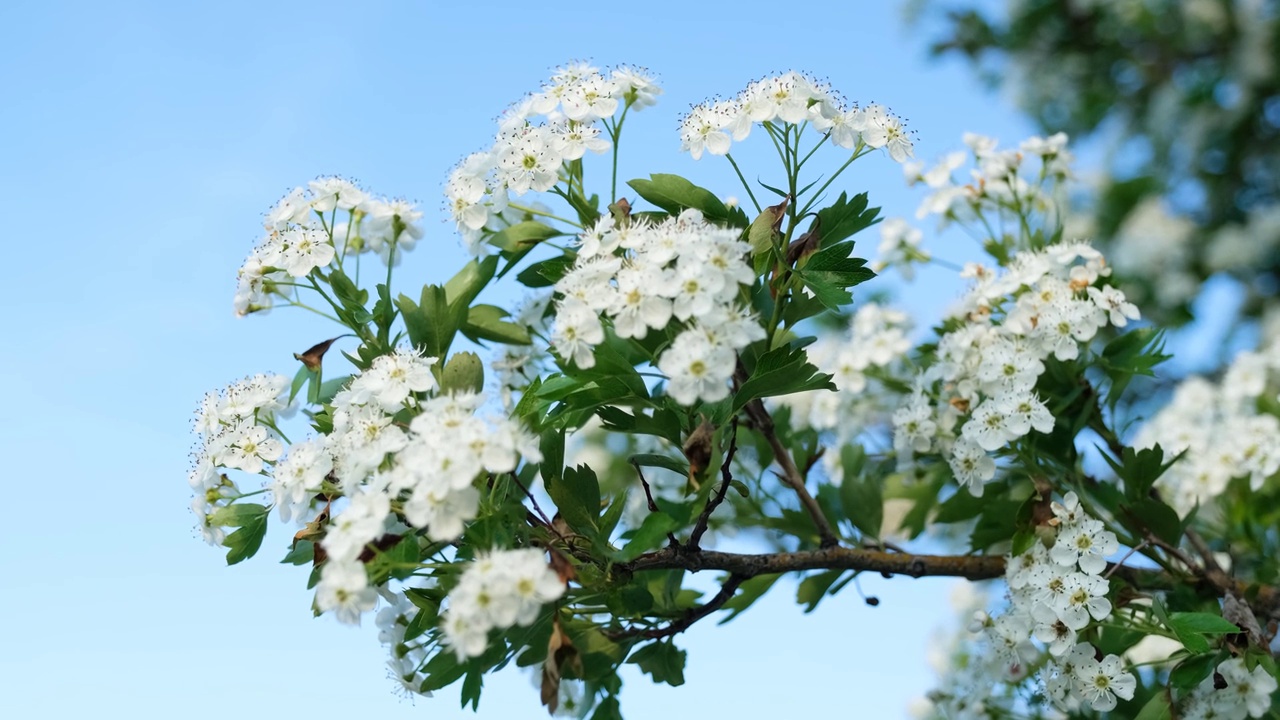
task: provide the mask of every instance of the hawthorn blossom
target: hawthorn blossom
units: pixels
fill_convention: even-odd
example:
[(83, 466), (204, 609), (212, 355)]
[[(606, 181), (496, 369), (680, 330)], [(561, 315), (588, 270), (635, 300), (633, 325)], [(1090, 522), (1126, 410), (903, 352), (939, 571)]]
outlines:
[(452, 648), (460, 661), (482, 654), (487, 646), (487, 634), (490, 629), (530, 625), (538, 618), (544, 605), (561, 597), (565, 590), (565, 584), (547, 564), (543, 552), (533, 549), (497, 550), (477, 556), (467, 567), (457, 585), (449, 594), (449, 604), (441, 619), (444, 639)]

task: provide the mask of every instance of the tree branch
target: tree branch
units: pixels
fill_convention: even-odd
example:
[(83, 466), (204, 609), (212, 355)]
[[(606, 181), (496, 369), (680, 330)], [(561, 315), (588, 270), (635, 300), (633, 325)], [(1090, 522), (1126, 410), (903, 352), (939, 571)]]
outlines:
[(913, 577), (936, 576), (961, 577), (975, 581), (1002, 577), (1005, 569), (1004, 558), (996, 556), (943, 556), (891, 553), (868, 549), (833, 547), (816, 550), (765, 554), (744, 554), (668, 547), (642, 556), (622, 566), (634, 572), (659, 569), (720, 570), (750, 578), (758, 575), (820, 569), (839, 569), (907, 575)]
[(731, 465), (737, 449), (736, 439), (737, 427), (737, 420), (736, 415), (732, 421), (730, 433), (730, 444), (724, 461), (721, 466), (721, 483), (718, 489), (708, 500), (706, 505), (697, 519), (687, 544), (688, 550), (700, 550), (700, 541), (708, 526), (711, 514), (723, 501), (732, 480)]
[[(745, 410), (757, 429), (764, 437), (773, 451), (777, 462), (783, 471), (782, 478), (796, 492), (801, 504), (816, 526), (820, 540), (820, 548), (831, 548), (839, 545), (838, 539), (821, 508), (807, 489), (804, 476), (797, 467), (789, 450), (778, 437), (772, 417), (758, 398), (746, 404)], [(746, 381), (746, 373), (740, 362), (734, 377), (740, 384)]]
[[(870, 549), (835, 547), (816, 550), (765, 554), (744, 554), (704, 550), (691, 551), (683, 546), (671, 546), (645, 555), (617, 567), (630, 572), (680, 568), (691, 572), (703, 570), (721, 570), (746, 579), (761, 575), (811, 570), (852, 570), (914, 577), (958, 577), (970, 580), (983, 580), (1003, 577), (1005, 570), (1005, 558), (997, 556), (947, 556), (884, 552)], [(1196, 589), (1208, 595), (1222, 597), (1228, 594), (1251, 598), (1250, 606), (1261, 615), (1280, 620), (1280, 590), (1273, 586), (1255, 586), (1247, 595), (1250, 585), (1231, 578), (1215, 578), (1211, 576), (1199, 578)], [(1167, 590), (1188, 585), (1188, 578), (1157, 569), (1138, 568), (1120, 564), (1110, 564), (1107, 572), (1142, 590)]]

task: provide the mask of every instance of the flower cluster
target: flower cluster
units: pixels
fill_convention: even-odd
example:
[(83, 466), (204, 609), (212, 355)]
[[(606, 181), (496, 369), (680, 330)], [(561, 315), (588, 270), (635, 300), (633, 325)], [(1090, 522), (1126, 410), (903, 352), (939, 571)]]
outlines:
[(889, 267), (896, 267), (906, 281), (914, 280), (914, 263), (928, 263), (933, 257), (928, 250), (919, 247), (924, 235), (918, 228), (909, 225), (903, 218), (888, 218), (881, 225), (881, 242), (878, 248), (878, 258), (872, 265), (872, 269), (878, 273)]
[[(239, 270), (234, 305), (237, 315), (270, 310), (273, 295), (288, 298), (293, 279), (307, 277), (313, 270), (329, 267), (336, 257), (340, 263), (345, 255), (369, 251), (378, 253), (386, 263), (398, 263), (402, 252), (410, 250), (423, 233), (418, 225), (423, 214), (407, 201), (375, 198), (349, 181), (338, 177), (323, 177), (309, 183), (307, 189), (295, 188), (277, 203), (264, 217), (266, 234)], [(338, 210), (344, 212), (339, 222)]]
[(199, 448), (194, 454), (194, 466), (187, 479), (196, 496), (192, 499), (192, 510), (197, 515), (202, 535), (211, 544), (221, 544), (225, 536), (223, 529), (210, 521), (215, 511), (241, 495), (234, 481), (221, 473), (221, 469), (239, 470), (251, 474), (262, 474), (265, 468), (279, 460), (284, 449), (274, 429), (275, 417), (290, 410), (285, 394), (289, 386), (289, 379), (281, 375), (260, 374), (234, 383), (221, 391), (206, 394), (197, 413), (194, 430), (199, 439)]
[[(504, 417), (487, 419), (476, 416), (483, 397), (467, 393), (438, 396), (420, 403), (418, 413), (408, 424), (407, 432), (369, 395), (367, 405), (355, 405), (360, 376), (334, 402), (334, 429), (324, 442), (340, 487), (350, 502), (331, 519), (321, 544), (328, 558), (317, 589), (317, 607), (322, 611), (335, 610), (340, 620), (354, 622), (375, 604), (359, 557), (369, 543), (396, 529), (401, 517), (411, 527), (423, 530), (430, 541), (447, 542), (457, 539), (479, 510), (480, 494), (473, 484), (479, 474), (513, 472), (522, 458), (533, 463), (541, 459), (535, 439), (514, 422)], [(320, 477), (318, 470), (310, 470), (308, 478)], [(376, 372), (372, 366), (364, 375)]]
[(1254, 492), (1261, 489), (1265, 480), (1280, 470), (1280, 420), (1275, 415), (1259, 411), (1259, 401), (1270, 389), (1273, 394), (1280, 378), (1280, 341), (1274, 341), (1261, 351), (1246, 351), (1237, 355), (1218, 383), (1197, 376), (1187, 379), (1178, 386), (1170, 403), (1160, 410), (1139, 432), (1132, 443), (1136, 449), (1161, 445), (1166, 457), (1185, 451), (1185, 455), (1159, 478), (1158, 484), (1165, 489), (1171, 503), (1181, 516), (1197, 505), (1211, 505), (1211, 499), (1223, 493), (1232, 478), (1247, 477)]
[(1123, 670), (1121, 659), (1113, 654), (1102, 658), (1091, 644), (1078, 642), (1077, 634), (1093, 621), (1100, 622), (1110, 617), (1112, 606), (1106, 596), (1110, 587), (1101, 574), (1106, 567), (1105, 558), (1119, 550), (1117, 539), (1100, 521), (1088, 516), (1081, 507), (1074, 492), (1068, 492), (1061, 503), (1052, 503), (1056, 536), (1050, 549), (1036, 542), (1026, 553), (1009, 559), (1006, 579), (1010, 590), (1011, 606), (1008, 617), (1046, 647), (1051, 658), (1041, 672), (1049, 696), (1058, 707), (1067, 710), (1085, 702), (1098, 712), (1115, 708), (1116, 698), (1131, 699), (1136, 683), (1133, 675)]
[(952, 718), (986, 717), (984, 709), (998, 683), (1009, 684), (1023, 680), (1038, 663), (1048, 698), (1062, 711), (1070, 711), (1086, 704), (1099, 713), (1114, 709), (1118, 699), (1132, 699), (1136, 683), (1134, 676), (1124, 670), (1121, 658), (1113, 654), (1101, 658), (1094, 647), (1077, 636), (1092, 623), (1106, 620), (1112, 613), (1107, 581), (1100, 575), (1106, 566), (1105, 557), (1118, 551), (1117, 537), (1083, 511), (1075, 494), (1068, 492), (1061, 503), (1052, 503), (1054, 534), (1052, 548), (1035, 541), (1026, 552), (1008, 559), (1006, 578), (1009, 589), (1009, 608), (993, 617), (979, 612), (971, 628), (978, 633), (986, 650), (965, 669), (968, 685), (945, 684), (955, 692), (934, 692), (933, 702), (947, 707)]
[[(1073, 157), (1066, 147), (1068, 139), (1062, 132), (1047, 138), (1033, 137), (1026, 140), (1016, 149), (1000, 149), (995, 139), (967, 132), (962, 139), (969, 150), (950, 153), (927, 171), (923, 163), (913, 162), (903, 165), (908, 184), (924, 184), (931, 192), (917, 209), (917, 219), (936, 214), (944, 224), (950, 221), (966, 222), (984, 219), (994, 228), (993, 217), (1026, 215), (1029, 211), (1055, 210), (1058, 204), (1054, 195), (1062, 181), (1070, 177)], [(967, 182), (957, 182), (952, 175), (971, 158), (973, 163)], [(1034, 157), (1040, 161), (1028, 168), (1027, 160)]]
[[(868, 372), (893, 367), (904, 358), (911, 345), (908, 335), (911, 329), (910, 319), (905, 313), (873, 302), (861, 304), (850, 320), (846, 332), (825, 334), (808, 349), (809, 360), (822, 371), (832, 375), (837, 391), (810, 391), (784, 396), (777, 401), (792, 408), (792, 425), (824, 431), (834, 431), (841, 442), (852, 441), (857, 434), (885, 419), (887, 409), (890, 413), (900, 399), (897, 395), (890, 396), (879, 387), (872, 389)], [(833, 460), (838, 460), (838, 453), (832, 453)]]
[(1075, 242), (1017, 254), (1003, 273), (971, 263), (964, 272), (975, 284), (951, 313), (953, 328), (939, 338), (933, 363), (917, 378), (916, 391), (894, 417), (895, 446), (901, 456), (929, 452), (946, 453), (957, 481), (977, 496), (995, 473), (995, 463), (988, 454), (1036, 430), (1045, 434), (1053, 430), (1054, 418), (1034, 389), (1047, 357), (1072, 361), (1107, 323), (1120, 328), (1140, 314), (1118, 289), (1099, 282), (1110, 273), (1101, 254), (1086, 243)]
[(406, 347), (375, 359), (366, 370), (350, 380), (331, 402), (332, 432), (292, 445), (286, 457), (274, 426), (276, 416), (285, 409), (286, 377), (258, 375), (206, 396), (196, 422), (202, 443), (189, 481), (196, 493), (192, 508), (202, 519), (202, 532), (211, 543), (220, 543), (226, 538), (216, 519), (236, 520), (217, 511), (243, 495), (220, 468), (267, 475), (271, 494), (284, 521), (306, 522), (315, 497), (331, 498), (332, 518), (319, 523), (324, 532), (320, 544), (326, 558), (317, 588), (316, 605), (321, 612), (333, 611), (341, 621), (354, 623), (377, 604), (377, 594), (368, 579), (363, 556), (370, 544), (390, 533), (403, 535), (409, 527), (422, 530), (429, 541), (453, 542), (478, 512), (481, 493), (472, 485), (480, 474), (513, 472), (521, 460), (540, 461), (536, 440), (511, 419), (478, 417), (483, 398), (471, 393), (429, 396), (439, 390), (432, 368), (436, 361)]
[[(1277, 681), (1262, 666), (1255, 666), (1252, 671), (1247, 670), (1243, 658), (1230, 658), (1217, 665), (1216, 671), (1200, 683), (1183, 703), (1178, 717), (1184, 720), (1243, 720), (1247, 717), (1260, 718), (1265, 716), (1271, 708), (1271, 697), (1278, 687)], [(1219, 677), (1222, 685), (1216, 684)]]
[(494, 628), (505, 629), (516, 625), (528, 626), (536, 620), (544, 604), (560, 598), (565, 591), (565, 584), (546, 562), (544, 553), (536, 549), (497, 550), (478, 557), (464, 571), (458, 584), (448, 595), (448, 607), (442, 616), (442, 628), (446, 642), (452, 647), (460, 661), (483, 654), (488, 644), (488, 632)]
[(727, 155), (733, 142), (741, 142), (748, 137), (754, 125), (779, 122), (797, 125), (807, 123), (827, 136), (834, 145), (847, 149), (860, 147), (885, 148), (895, 161), (903, 162), (913, 154), (912, 140), (901, 119), (876, 103), (860, 109), (856, 104), (850, 107), (825, 83), (792, 71), (752, 82), (732, 100), (711, 101), (694, 107), (682, 119), (680, 128), (681, 148), (697, 160), (705, 152), (715, 155)]
[(748, 261), (751, 247), (740, 239), (740, 231), (711, 226), (696, 210), (687, 210), (679, 216), (655, 223), (635, 218), (619, 223), (611, 216), (604, 216), (581, 236), (581, 247), (574, 267), (554, 286), (558, 294), (551, 338), (556, 352), (582, 369), (595, 366), (594, 348), (605, 340), (605, 320), (620, 338), (643, 338), (651, 331), (667, 331), (674, 321), (678, 331), (668, 348), (657, 359), (657, 368), (669, 378), (667, 393), (679, 403), (689, 405), (700, 399), (711, 403), (727, 396), (736, 364), (736, 351), (766, 336), (763, 327), (741, 300), (742, 286), (749, 286), (756, 277)]
[[(469, 249), (480, 255), (485, 232), (514, 196), (551, 190), (560, 180), (562, 167), (590, 152), (603, 154), (612, 144), (602, 135), (601, 122), (613, 117), (619, 110), (640, 109), (653, 105), (661, 90), (645, 70), (627, 67), (614, 68), (607, 76), (588, 64), (572, 64), (557, 70), (539, 92), (532, 94), (508, 110), (500, 121), (500, 130), (492, 147), (467, 157), (450, 173), (445, 190), (448, 209)], [(613, 126), (605, 127), (611, 132), (617, 132)]]

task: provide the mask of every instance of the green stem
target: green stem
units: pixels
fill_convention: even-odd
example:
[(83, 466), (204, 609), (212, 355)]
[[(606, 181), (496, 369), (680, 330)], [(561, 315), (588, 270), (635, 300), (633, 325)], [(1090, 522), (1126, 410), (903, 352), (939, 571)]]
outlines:
[(550, 213), (538, 210), (534, 208), (514, 203), (508, 202), (508, 207), (531, 215), (544, 217), (568, 224), (581, 229), (583, 226), (575, 221)]
[(259, 418), (255, 416), (255, 420), (256, 422), (273, 430), (283, 438), (286, 444), (292, 444), (291, 440), (288, 437), (274, 422)]
[(741, 182), (755, 208), (757, 215), (763, 210), (755, 197), (749, 185), (745, 179), (736, 162), (732, 157), (731, 153), (726, 153), (726, 157), (730, 163)]
[[(935, 264), (946, 269), (954, 271), (958, 273), (963, 271), (963, 267), (953, 262), (936, 257), (930, 256), (927, 261), (930, 263)], [(913, 254), (913, 259), (917, 259)]]
[(810, 211), (819, 198), (821, 198), (826, 189), (835, 181), (837, 177), (856, 160), (870, 152), (870, 148), (866, 146), (860, 141), (854, 152), (851, 156), (823, 185), (819, 187), (810, 200), (798, 214), (802, 216)]
[(308, 275), (308, 279), (312, 288), (317, 291), (320, 296), (326, 300), (335, 311), (335, 312), (339, 310), (338, 304), (322, 289), (313, 276)]
[(237, 501), (245, 498), (250, 497), (262, 494), (269, 492), (270, 488), (262, 488), (262, 489), (240, 494), (233, 499)]
[(300, 302), (291, 300), (286, 307), (296, 307), (307, 310), (320, 316), (333, 321), (341, 325), (344, 323), (336, 317)]
[(403, 232), (403, 225), (397, 218), (393, 222), (393, 235), (388, 253), (386, 279), (385, 281), (388, 294), (390, 294), (392, 277), (396, 251), (398, 248), (398, 238), (400, 233)]
[(624, 108), (616, 123), (611, 130), (611, 135), (613, 143), (611, 181), (611, 203), (617, 203), (617, 172), (621, 131), (631, 103), (627, 103)]
[(797, 165), (797, 170), (805, 164), (822, 145), (824, 145), (829, 138), (829, 134), (823, 136), (815, 146), (807, 153), (803, 159), (801, 159)]
[(763, 126), (768, 133), (775, 147), (775, 149), (785, 168), (789, 167), (786, 153), (783, 148), (786, 139), (784, 134), (782, 143), (779, 142), (776, 129), (767, 121)]

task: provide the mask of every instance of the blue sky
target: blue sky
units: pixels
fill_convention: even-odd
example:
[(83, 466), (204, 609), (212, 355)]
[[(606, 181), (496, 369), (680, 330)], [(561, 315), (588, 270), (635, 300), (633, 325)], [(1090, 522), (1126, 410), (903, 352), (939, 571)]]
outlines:
[[(654, 2), (630, 5), (383, 3), (9, 3), (0, 8), (0, 23), (11, 31), (0, 52), (7, 107), (0, 114), (0, 197), (7, 199), (8, 318), (1, 363), (10, 410), (1, 416), (7, 520), (1, 524), (0, 716), (60, 718), (114, 710), (140, 717), (206, 718), (365, 713), (372, 717), (461, 717), (454, 689), (412, 704), (393, 695), (372, 623), (358, 630), (310, 616), (304, 571), (276, 564), (287, 537), (276, 531), (257, 558), (232, 568), (197, 538), (188, 506), (189, 419), (202, 392), (251, 372), (294, 370), (291, 354), (326, 336), (320, 324), (294, 312), (240, 320), (230, 312), (235, 271), (258, 238), (261, 213), (288, 189), (321, 174), (347, 174), (375, 192), (421, 200), (427, 234), (398, 277), (416, 282), (445, 280), (463, 257), (440, 212), (443, 177), (459, 158), (489, 142), (495, 116), (567, 59), (645, 65), (658, 74), (666, 91), (659, 104), (627, 123), (622, 177), (670, 171), (737, 195), (726, 165), (679, 155), (676, 122), (683, 109), (714, 94), (731, 95), (756, 76), (794, 68), (825, 76), (851, 100), (881, 102), (908, 118), (924, 160), (953, 148), (967, 129), (1015, 142), (1030, 132), (1005, 101), (979, 88), (962, 66), (927, 61), (923, 35), (904, 26), (897, 3), (709, 4)], [(805, 617), (784, 588), (729, 627), (702, 622), (680, 644), (691, 652), (685, 687), (672, 689), (629, 674), (623, 702), (629, 717), (730, 715), (803, 717), (840, 708), (859, 717), (902, 718), (907, 700), (930, 686), (924, 657), (931, 629), (951, 621), (947, 580), (866, 580), (881, 605), (869, 609), (851, 588)], [(917, 201), (888, 157), (874, 156), (857, 164), (842, 184), (896, 215), (911, 215)], [(489, 679), (478, 717), (538, 717), (537, 695), (528, 676), (510, 671)], [(955, 287), (930, 276), (899, 293), (914, 310), (937, 313)], [(952, 239), (932, 246), (945, 257)]]

